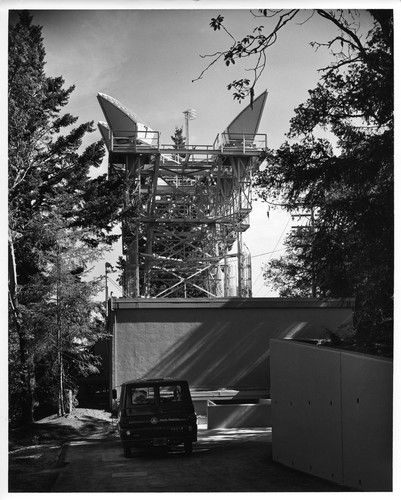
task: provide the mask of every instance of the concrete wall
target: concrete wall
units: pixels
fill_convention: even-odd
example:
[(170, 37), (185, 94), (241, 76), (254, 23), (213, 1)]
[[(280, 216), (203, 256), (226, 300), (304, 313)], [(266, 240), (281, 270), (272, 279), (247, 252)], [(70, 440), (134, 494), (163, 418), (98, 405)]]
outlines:
[(113, 331), (112, 368), (112, 388), (117, 387), (126, 380), (149, 377), (181, 377), (188, 380), (192, 390), (211, 390), (224, 388), (236, 391), (240, 397), (250, 391), (259, 398), (268, 396), (270, 385), (270, 340), (276, 338), (321, 338), (327, 335), (328, 330), (334, 331), (352, 318), (353, 301), (320, 301), (313, 299), (298, 300), (266, 299), (235, 299), (161, 299), (114, 299), (111, 303), (110, 317)]
[(265, 399), (253, 404), (218, 404), (208, 400), (207, 411), (207, 419), (208, 429), (227, 428), (248, 428), (271, 427), (271, 400)]
[(271, 340), (271, 379), (273, 459), (293, 468), (342, 484), (365, 491), (392, 491), (392, 361), (381, 358), (289, 341)]

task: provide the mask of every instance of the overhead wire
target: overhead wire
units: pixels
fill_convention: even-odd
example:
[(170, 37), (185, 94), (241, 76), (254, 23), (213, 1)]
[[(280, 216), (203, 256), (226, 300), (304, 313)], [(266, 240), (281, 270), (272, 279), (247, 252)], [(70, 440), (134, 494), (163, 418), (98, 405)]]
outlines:
[(282, 249), (279, 249), (263, 253), (251, 256), (252, 259), (258, 257), (271, 254), (285, 250), (285, 248), (280, 248)]
[(124, 295), (123, 290), (112, 278), (109, 277), (107, 278), (110, 283), (116, 287), (121, 294), (122, 295)]
[[(259, 254), (253, 257), (258, 257), (264, 255), (272, 254), (279, 251), (285, 250), (285, 248), (277, 250), (277, 248), (288, 226), (288, 225), (292, 219), (290, 215), (279, 237), (273, 250), (273, 251), (260, 254)], [(258, 276), (253, 284), (254, 287), (262, 274), (263, 270), (263, 268), (262, 268)], [(263, 283), (256, 293), (257, 294), (261, 291), (265, 283)]]
[[(274, 248), (272, 251), (266, 252), (259, 254), (251, 256), (251, 259), (267, 255), (269, 255), (285, 250), (285, 248), (283, 248), (277, 249), (278, 244), (279, 244), (286, 229), (291, 219), (291, 217), (290, 217), (287, 222), (279, 238), (278, 239)], [(121, 295), (124, 295), (123, 289), (111, 278), (108, 275), (108, 281), (117, 288)], [(263, 267), (259, 273), (253, 284), (253, 286), (255, 286), (261, 275), (263, 271)], [(257, 293), (263, 288), (264, 284), (262, 284)]]

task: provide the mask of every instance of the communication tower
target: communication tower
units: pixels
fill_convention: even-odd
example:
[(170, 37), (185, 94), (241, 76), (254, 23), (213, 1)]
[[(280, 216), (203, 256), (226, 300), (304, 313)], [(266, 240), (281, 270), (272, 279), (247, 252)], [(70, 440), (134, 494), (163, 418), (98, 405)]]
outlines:
[(178, 149), (174, 144), (160, 144), (160, 132), (151, 129), (132, 112), (116, 100), (104, 94), (98, 94), (98, 100), (107, 121), (98, 124), (109, 154), (109, 176), (119, 176), (124, 183), (124, 199), (122, 203), (122, 248), (126, 262), (124, 274), (124, 295), (134, 297), (206, 297), (251, 296), (251, 275), (249, 251), (242, 242), (242, 234), (250, 225), (252, 177), (262, 161), (261, 154), (266, 148), (266, 135), (257, 133), (267, 95), (266, 91), (240, 113), (222, 133), (218, 134), (212, 145), (186, 144)]

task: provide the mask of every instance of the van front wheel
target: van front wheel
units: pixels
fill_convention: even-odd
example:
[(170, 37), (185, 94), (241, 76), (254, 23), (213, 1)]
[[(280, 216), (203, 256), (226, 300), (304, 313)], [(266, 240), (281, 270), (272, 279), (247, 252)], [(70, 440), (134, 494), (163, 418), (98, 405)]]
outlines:
[(132, 454), (131, 453), (131, 447), (124, 447), (124, 457), (127, 458), (131, 458)]
[(185, 453), (187, 454), (191, 454), (193, 450), (193, 445), (192, 441), (186, 441), (185, 443), (184, 441), (184, 445)]

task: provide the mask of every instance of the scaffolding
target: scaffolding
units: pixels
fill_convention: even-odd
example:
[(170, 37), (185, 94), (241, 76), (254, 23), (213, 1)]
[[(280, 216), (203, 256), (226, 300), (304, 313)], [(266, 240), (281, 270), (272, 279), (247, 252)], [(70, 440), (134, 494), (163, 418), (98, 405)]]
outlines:
[[(109, 176), (119, 176), (125, 186), (122, 204), (122, 250), (125, 257), (124, 284), (124, 295), (131, 297), (248, 297), (252, 295), (250, 253), (242, 241), (242, 234), (249, 226), (249, 216), (252, 206), (252, 177), (262, 161), (261, 154), (266, 148), (266, 135), (256, 133), (267, 94), (263, 93), (256, 101), (251, 109), (241, 113), (211, 145), (187, 144), (179, 149), (173, 144), (160, 144), (160, 133), (149, 128), (134, 114), (114, 99), (99, 93), (98, 99), (107, 121), (98, 124), (109, 154)], [(254, 116), (253, 125), (250, 130), (238, 130), (238, 120), (249, 124), (249, 113)]]

